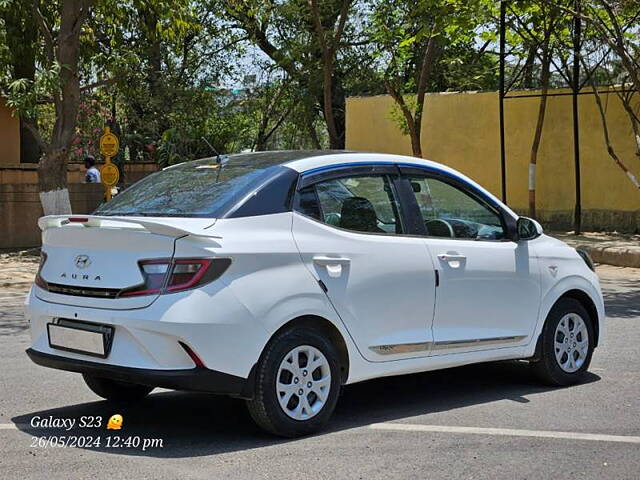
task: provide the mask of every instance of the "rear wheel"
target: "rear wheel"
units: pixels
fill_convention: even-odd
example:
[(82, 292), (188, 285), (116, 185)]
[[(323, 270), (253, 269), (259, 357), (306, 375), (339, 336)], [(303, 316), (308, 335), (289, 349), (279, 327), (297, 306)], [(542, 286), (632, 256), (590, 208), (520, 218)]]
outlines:
[(152, 391), (154, 387), (117, 381), (110, 379), (92, 376), (93, 375), (83, 374), (84, 381), (91, 390), (97, 395), (105, 399), (117, 401), (127, 400), (129, 401), (142, 399)]
[(579, 383), (583, 378), (592, 358), (595, 337), (593, 328), (589, 314), (579, 301), (571, 298), (560, 299), (552, 309), (547, 318), (542, 334), (541, 339), (539, 360), (534, 363), (534, 368), (538, 376), (546, 383), (557, 386), (561, 386)]
[(254, 399), (247, 401), (248, 410), (258, 425), (269, 432), (280, 436), (293, 437), (313, 433), (323, 427), (331, 416), (336, 405), (340, 387), (340, 367), (336, 349), (329, 340), (313, 329), (305, 328), (296, 328), (284, 332), (274, 339), (267, 347), (258, 364), (256, 375), (256, 386)]

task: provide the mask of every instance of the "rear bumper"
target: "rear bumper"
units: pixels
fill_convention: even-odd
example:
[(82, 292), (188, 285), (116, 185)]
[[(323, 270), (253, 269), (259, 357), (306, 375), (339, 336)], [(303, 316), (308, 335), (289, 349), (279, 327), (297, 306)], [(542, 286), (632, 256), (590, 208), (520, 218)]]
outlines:
[(166, 370), (126, 367), (64, 357), (45, 353), (29, 348), (26, 353), (34, 363), (46, 367), (132, 383), (177, 390), (183, 390), (221, 394), (246, 398), (252, 398), (253, 393), (252, 373), (246, 379), (241, 377), (205, 368), (196, 368), (173, 370)]

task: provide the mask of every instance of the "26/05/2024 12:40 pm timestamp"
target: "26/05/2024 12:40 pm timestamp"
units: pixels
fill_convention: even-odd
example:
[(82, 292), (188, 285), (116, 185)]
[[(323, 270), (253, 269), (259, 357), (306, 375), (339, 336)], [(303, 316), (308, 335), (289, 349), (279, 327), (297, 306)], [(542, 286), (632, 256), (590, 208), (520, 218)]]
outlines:
[(33, 436), (30, 447), (35, 448), (64, 448), (68, 447), (75, 448), (127, 448), (140, 449), (144, 451), (151, 448), (163, 448), (163, 439), (159, 438), (149, 438), (137, 436), (121, 436), (117, 435), (101, 437), (88, 435), (86, 436)]

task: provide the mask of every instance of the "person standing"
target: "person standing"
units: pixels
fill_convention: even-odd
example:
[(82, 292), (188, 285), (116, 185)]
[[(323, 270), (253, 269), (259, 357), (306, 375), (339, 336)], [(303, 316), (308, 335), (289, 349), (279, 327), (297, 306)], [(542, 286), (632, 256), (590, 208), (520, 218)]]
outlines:
[(95, 158), (90, 155), (85, 157), (84, 162), (85, 167), (86, 171), (85, 180), (86, 183), (101, 183), (100, 171), (95, 167)]

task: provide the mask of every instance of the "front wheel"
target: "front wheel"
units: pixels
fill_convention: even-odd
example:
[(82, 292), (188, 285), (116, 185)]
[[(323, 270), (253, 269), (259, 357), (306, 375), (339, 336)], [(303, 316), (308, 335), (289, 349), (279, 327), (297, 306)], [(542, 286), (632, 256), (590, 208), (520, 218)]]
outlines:
[(142, 399), (152, 391), (153, 387), (142, 385), (127, 383), (105, 378), (92, 376), (93, 375), (83, 374), (84, 381), (91, 390), (97, 395), (107, 400), (120, 401), (132, 401)]
[(538, 375), (545, 383), (556, 386), (563, 386), (578, 383), (583, 379), (591, 361), (595, 342), (595, 336), (590, 316), (584, 307), (576, 299), (566, 298), (560, 300), (552, 309), (547, 318), (541, 337), (539, 360), (534, 363), (534, 369)]
[(254, 399), (247, 401), (248, 410), (256, 423), (268, 432), (285, 437), (292, 437), (310, 434), (322, 428), (331, 416), (336, 404), (341, 384), (339, 360), (335, 348), (330, 341), (317, 331), (306, 328), (294, 328), (279, 335), (268, 345), (258, 364), (256, 374), (256, 387)]

